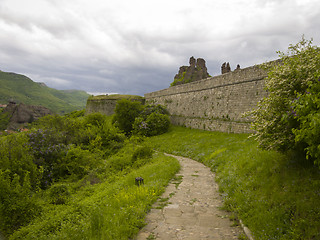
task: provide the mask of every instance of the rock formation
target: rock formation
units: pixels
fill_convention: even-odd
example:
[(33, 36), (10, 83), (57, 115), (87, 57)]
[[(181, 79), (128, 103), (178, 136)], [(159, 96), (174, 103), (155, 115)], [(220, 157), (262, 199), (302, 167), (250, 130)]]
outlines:
[(53, 114), (50, 110), (42, 106), (38, 106), (26, 105), (22, 103), (18, 104), (14, 103), (16, 102), (11, 101), (3, 111), (3, 114), (7, 113), (10, 119), (7, 128), (9, 130), (15, 130), (26, 125), (28, 123), (30, 123), (36, 120), (41, 117), (49, 114)]
[(221, 74), (224, 74), (230, 72), (231, 70), (229, 62), (224, 62), (221, 67)]
[[(221, 74), (225, 74), (226, 73), (231, 72), (231, 68), (229, 62), (224, 62), (221, 67)], [(235, 70), (240, 70), (240, 66), (238, 63), (237, 66)]]
[(178, 75), (177, 73), (174, 78), (174, 82), (171, 84), (172, 86), (195, 81), (203, 79), (210, 77), (209, 76), (205, 62), (205, 60), (201, 58), (196, 59), (192, 56), (189, 61), (190, 66), (181, 66), (179, 69)]

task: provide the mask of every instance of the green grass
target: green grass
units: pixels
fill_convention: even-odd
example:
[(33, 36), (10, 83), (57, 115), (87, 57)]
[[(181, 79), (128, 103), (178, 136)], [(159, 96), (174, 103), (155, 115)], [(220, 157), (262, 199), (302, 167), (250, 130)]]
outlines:
[[(50, 206), (45, 209), (46, 214), (36, 220), (27, 226), (22, 228), (11, 235), (9, 239), (110, 239), (117, 239), (117, 240), (133, 238), (144, 225), (144, 218), (151, 206), (163, 192), (169, 181), (180, 168), (178, 161), (174, 158), (158, 153), (150, 163), (124, 176), (119, 175), (116, 181), (112, 183), (106, 182), (86, 187), (74, 194), (69, 202), (64, 205), (58, 205)], [(142, 176), (144, 179), (144, 184), (139, 187), (135, 185), (135, 177)]]
[(149, 138), (149, 144), (160, 151), (192, 158), (207, 165), (215, 172), (220, 191), (224, 199), (224, 208), (235, 213), (253, 233), (256, 239), (320, 239), (320, 170), (300, 157), (294, 155), (286, 156), (276, 152), (262, 150), (258, 148), (256, 142), (248, 138), (248, 134), (232, 134), (204, 131), (179, 127), (173, 127), (169, 133)]
[(48, 108), (53, 111), (57, 113), (67, 113), (76, 110), (80, 110), (85, 108), (87, 100), (89, 96), (86, 92), (77, 90), (58, 90), (41, 85), (38, 83), (34, 82), (29, 78), (25, 76), (19, 74), (4, 72), (0, 71), (0, 103), (7, 104), (9, 100), (13, 100), (19, 103), (23, 102), (24, 104), (33, 105), (41, 105)]

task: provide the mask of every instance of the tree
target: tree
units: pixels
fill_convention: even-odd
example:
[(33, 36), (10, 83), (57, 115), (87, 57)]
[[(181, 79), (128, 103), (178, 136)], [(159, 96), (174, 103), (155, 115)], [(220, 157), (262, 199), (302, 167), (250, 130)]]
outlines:
[[(254, 120), (252, 126), (255, 131), (254, 135), (258, 141), (260, 147), (267, 149), (274, 149), (279, 151), (298, 150), (306, 151), (308, 156), (319, 158), (320, 145), (320, 139), (318, 140), (310, 136), (320, 133), (320, 122), (315, 123), (320, 107), (319, 93), (320, 63), (320, 48), (312, 45), (312, 40), (306, 40), (303, 36), (301, 41), (295, 45), (290, 45), (288, 49), (287, 53), (278, 52), (280, 57), (280, 63), (267, 63), (263, 65), (263, 68), (268, 71), (268, 76), (266, 80), (266, 89), (268, 92), (268, 96), (259, 101), (257, 108), (251, 112)], [(314, 150), (317, 148), (318, 153), (311, 154), (311, 145)]]
[(115, 124), (119, 129), (123, 131), (128, 135), (130, 134), (133, 128), (133, 124), (135, 120), (135, 118), (139, 116), (143, 109), (143, 107), (141, 103), (136, 101), (131, 101), (126, 99), (122, 99), (117, 102), (117, 103), (114, 116), (112, 120), (113, 124)]

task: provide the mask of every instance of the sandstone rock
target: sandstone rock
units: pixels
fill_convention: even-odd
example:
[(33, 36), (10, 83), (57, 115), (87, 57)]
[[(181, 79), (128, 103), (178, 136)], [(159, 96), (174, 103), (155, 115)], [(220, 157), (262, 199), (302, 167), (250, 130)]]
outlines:
[(15, 102), (10, 102), (4, 110), (3, 113), (9, 113), (10, 119), (7, 129), (10, 130), (15, 130), (23, 126), (36, 120), (41, 117), (50, 114), (54, 114), (50, 110), (42, 106), (38, 106), (26, 105), (22, 103), (21, 102), (18, 106)]

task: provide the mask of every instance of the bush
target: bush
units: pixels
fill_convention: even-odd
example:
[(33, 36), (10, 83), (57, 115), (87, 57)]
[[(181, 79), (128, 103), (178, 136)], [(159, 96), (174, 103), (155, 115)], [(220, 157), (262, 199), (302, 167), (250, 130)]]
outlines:
[(5, 136), (0, 137), (0, 169), (5, 170), (10, 170), (10, 177), (13, 178), (14, 174), (19, 175), (21, 182), (28, 174), (32, 188), (36, 189), (40, 183), (40, 179), (42, 178), (42, 169), (37, 167), (37, 166), (34, 162), (34, 158), (29, 148), (28, 143), (28, 136), (24, 133), (18, 133)]
[(49, 196), (51, 200), (51, 203), (56, 204), (65, 204), (68, 199), (70, 196), (70, 192), (68, 188), (65, 184), (60, 184), (62, 185), (55, 185), (50, 188)]
[(153, 151), (151, 147), (145, 146), (141, 146), (137, 148), (134, 152), (132, 156), (133, 161), (137, 161), (135, 160), (139, 159), (152, 158), (153, 154), (154, 151)]
[(74, 118), (83, 117), (85, 116), (85, 109), (81, 110), (72, 111), (72, 112), (65, 115), (66, 116)]
[(155, 105), (149, 105), (145, 106), (139, 117), (135, 119), (135, 121), (133, 125), (133, 132), (138, 135), (147, 136), (152, 136), (161, 134), (167, 131), (168, 131), (170, 124), (170, 120), (168, 116), (168, 112), (165, 107), (159, 104)]
[(83, 118), (79, 117), (73, 117), (73, 115), (69, 116), (49, 115), (48, 115), (41, 118), (37, 121), (32, 124), (31, 126), (35, 127), (37, 129), (47, 130), (53, 132), (58, 132), (63, 135), (64, 135), (65, 139), (63, 141), (64, 144), (67, 144), (72, 143), (79, 140), (82, 136), (78, 135), (84, 127)]
[(258, 108), (251, 112), (254, 120), (253, 124), (253, 128), (256, 132), (254, 135), (259, 143), (260, 147), (267, 149), (274, 149), (280, 151), (294, 150), (299, 152), (306, 150), (308, 157), (319, 158), (320, 154), (318, 148), (320, 141), (319, 137), (320, 129), (317, 118), (320, 105), (318, 96), (319, 92), (320, 64), (320, 48), (312, 45), (312, 40), (308, 41), (303, 38), (297, 45), (290, 45), (287, 55), (280, 52), (281, 64), (265, 64), (264, 68), (268, 71), (268, 76), (266, 82), (266, 89), (269, 95), (258, 103)]
[(0, 113), (0, 131), (3, 130), (7, 129), (8, 123), (9, 125), (10, 117), (9, 115), (6, 111), (5, 113), (1, 112)]
[(100, 113), (93, 113), (91, 114), (90, 114), (86, 116), (85, 115), (84, 125), (90, 126), (90, 125), (94, 126), (98, 126), (98, 127), (103, 125), (105, 122), (107, 118), (107, 116)]
[(150, 114), (155, 113), (167, 115), (169, 115), (169, 113), (165, 107), (162, 105), (158, 104), (156, 105), (146, 105), (140, 115), (140, 117), (145, 118), (147, 118)]
[(145, 136), (153, 136), (161, 134), (167, 132), (170, 126), (170, 120), (168, 116), (163, 114), (153, 112), (149, 115), (145, 119), (141, 117), (135, 119), (134, 126), (133, 126), (135, 134), (139, 134)]
[(79, 179), (83, 177), (88, 174), (91, 170), (100, 167), (103, 161), (101, 158), (88, 150), (84, 150), (79, 147), (71, 146), (68, 151), (65, 158), (60, 161), (58, 166), (57, 167), (56, 171), (58, 171), (60, 177), (66, 177), (71, 176), (74, 178)]
[(17, 229), (22, 226), (27, 224), (40, 212), (40, 208), (34, 201), (32, 197), (30, 180), (28, 174), (23, 178), (25, 179), (20, 179), (19, 175), (15, 174), (11, 177), (12, 173), (8, 170), (4, 171), (0, 169), (0, 229), (6, 234), (10, 234)]
[(34, 157), (34, 162), (39, 168), (43, 169), (43, 177), (41, 181), (41, 187), (44, 189), (48, 187), (52, 183), (54, 179), (61, 177), (60, 165), (61, 159), (66, 156), (68, 146), (64, 145), (65, 136), (64, 134), (51, 130), (45, 130), (39, 129), (29, 133), (29, 142), (28, 144), (32, 153)]
[(143, 109), (143, 105), (139, 102), (135, 101), (131, 101), (126, 99), (122, 99), (117, 102), (117, 103), (114, 116), (112, 120), (113, 124), (126, 133), (126, 135), (130, 135), (133, 128), (133, 124), (135, 120), (135, 118), (139, 116)]
[(312, 159), (316, 165), (320, 165), (320, 102), (320, 94), (319, 96), (320, 88), (320, 78), (316, 81), (309, 81), (308, 86), (306, 93), (299, 93), (297, 96), (297, 100), (293, 102), (293, 107), (295, 114), (297, 120), (300, 125), (298, 129), (293, 129), (293, 133), (295, 136), (295, 140), (297, 144), (302, 144), (305, 148), (307, 159)]

